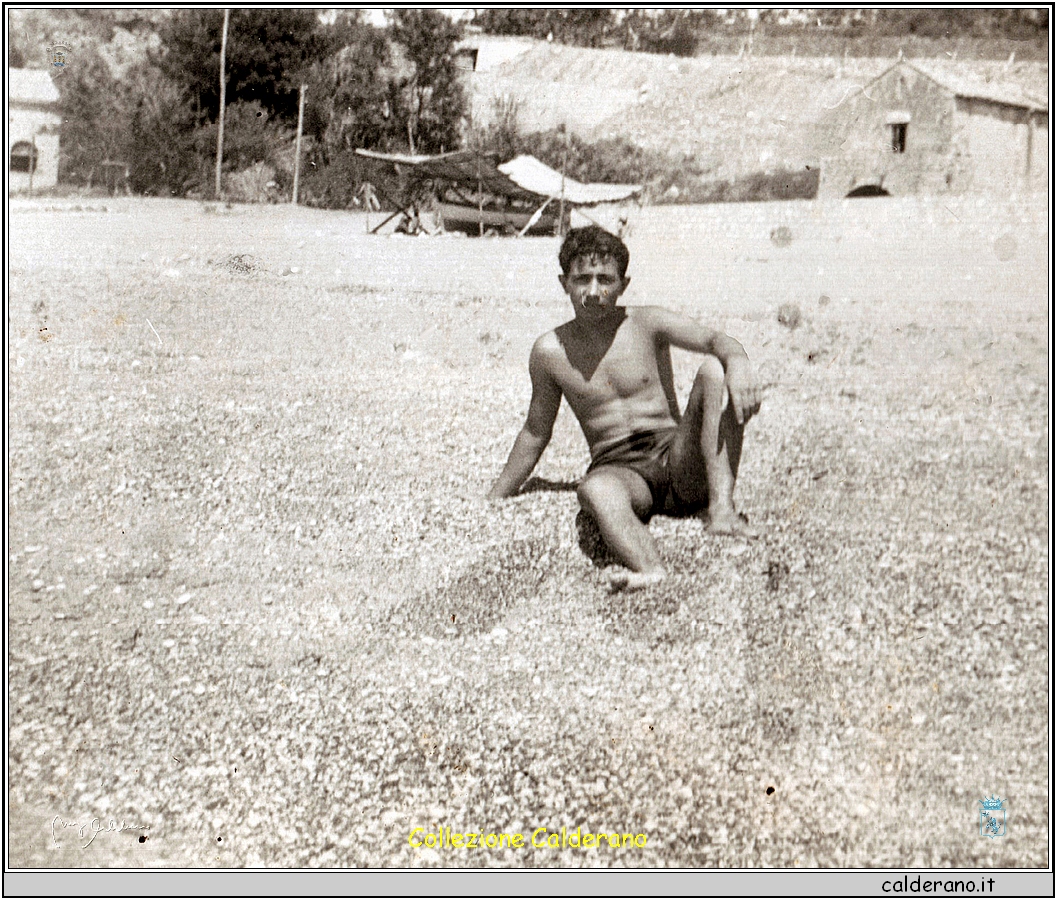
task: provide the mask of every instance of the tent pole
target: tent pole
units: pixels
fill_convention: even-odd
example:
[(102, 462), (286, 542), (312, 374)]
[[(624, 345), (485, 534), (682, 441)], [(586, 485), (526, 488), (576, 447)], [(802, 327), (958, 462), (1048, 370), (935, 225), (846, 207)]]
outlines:
[(390, 221), (401, 214), (411, 217), (411, 213), (408, 208), (413, 204), (402, 204), (397, 202), (388, 196), (380, 186), (376, 191), (385, 201), (397, 207), (396, 211), (387, 217), (369, 233), (375, 234)]
[(524, 236), (539, 220), (546, 207), (556, 198), (553, 197), (548, 197), (544, 203), (535, 211), (526, 224), (518, 234), (518, 238)]
[(578, 214), (586, 218), (595, 225), (601, 228), (604, 228), (600, 223), (588, 214), (584, 212), (582, 208), (577, 207), (576, 212), (577, 210)]

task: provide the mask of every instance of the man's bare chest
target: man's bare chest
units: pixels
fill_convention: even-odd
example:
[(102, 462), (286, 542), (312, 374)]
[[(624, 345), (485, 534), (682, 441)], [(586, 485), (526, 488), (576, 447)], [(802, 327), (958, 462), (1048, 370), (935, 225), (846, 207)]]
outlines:
[(650, 336), (640, 329), (622, 326), (610, 342), (569, 341), (565, 345), (554, 376), (569, 402), (575, 406), (577, 402), (591, 404), (613, 399), (628, 399), (660, 388), (658, 350)]

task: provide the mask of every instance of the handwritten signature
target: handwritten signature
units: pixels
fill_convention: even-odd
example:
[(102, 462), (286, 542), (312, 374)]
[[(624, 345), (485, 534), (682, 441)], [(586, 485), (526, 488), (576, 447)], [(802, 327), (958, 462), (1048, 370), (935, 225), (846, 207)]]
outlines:
[(51, 822), (51, 828), (54, 843), (58, 843), (58, 835), (66, 829), (73, 828), (77, 829), (78, 837), (83, 840), (86, 836), (91, 835), (87, 842), (81, 848), (86, 850), (100, 833), (117, 833), (127, 831), (144, 831), (149, 829), (151, 825), (139, 825), (127, 824), (123, 821), (119, 822), (111, 818), (104, 822), (97, 817), (83, 824), (68, 820), (56, 815)]

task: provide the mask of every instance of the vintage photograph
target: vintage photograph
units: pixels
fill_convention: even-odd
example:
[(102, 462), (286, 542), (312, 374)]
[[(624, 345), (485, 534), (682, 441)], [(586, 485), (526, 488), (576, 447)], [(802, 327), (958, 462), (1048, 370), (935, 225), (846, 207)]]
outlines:
[(14, 869), (385, 868), (1044, 869), (1051, 865), (1050, 576), (1051, 517), (1049, 7), (994, 8), (146, 9), (7, 8), (7, 746), (8, 865)]

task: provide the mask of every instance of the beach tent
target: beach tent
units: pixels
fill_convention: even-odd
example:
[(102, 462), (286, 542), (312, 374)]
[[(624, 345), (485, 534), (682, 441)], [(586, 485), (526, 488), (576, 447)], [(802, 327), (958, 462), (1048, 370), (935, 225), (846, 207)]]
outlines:
[[(465, 150), (434, 156), (381, 153), (357, 148), (356, 153), (362, 157), (395, 165), (397, 171), (408, 176), (413, 186), (411, 194), (425, 182), (442, 183), (455, 202), (437, 202), (446, 226), (466, 231), (473, 227), (512, 230), (519, 234), (552, 231), (556, 220), (553, 216), (544, 218), (545, 209), (553, 202), (569, 208), (624, 201), (642, 192), (642, 185), (612, 184), (583, 184), (562, 174), (529, 155), (522, 155), (499, 165), (497, 155)], [(376, 231), (399, 213), (413, 215), (408, 209), (413, 201), (398, 203), (391, 200), (399, 210), (372, 231)]]

